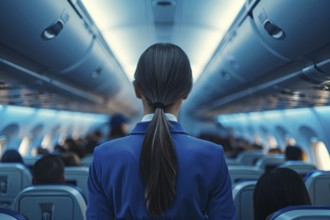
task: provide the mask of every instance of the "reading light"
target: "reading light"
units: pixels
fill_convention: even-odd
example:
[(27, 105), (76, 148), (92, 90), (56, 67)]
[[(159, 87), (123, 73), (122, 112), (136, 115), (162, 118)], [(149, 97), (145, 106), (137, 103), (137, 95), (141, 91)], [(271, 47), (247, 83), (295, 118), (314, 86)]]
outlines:
[(64, 22), (60, 19), (56, 21), (51, 25), (44, 30), (41, 35), (41, 38), (45, 40), (50, 40), (54, 38), (62, 31), (64, 26)]

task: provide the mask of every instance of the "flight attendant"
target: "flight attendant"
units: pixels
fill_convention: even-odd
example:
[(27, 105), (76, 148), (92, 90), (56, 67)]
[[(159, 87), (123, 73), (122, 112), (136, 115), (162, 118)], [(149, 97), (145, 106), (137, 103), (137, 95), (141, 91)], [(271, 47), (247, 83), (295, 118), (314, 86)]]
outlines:
[(188, 57), (181, 48), (172, 44), (159, 43), (151, 46), (140, 57), (135, 74), (134, 88), (137, 98), (141, 99), (144, 107), (144, 116), (128, 136), (107, 142), (95, 148), (93, 161), (90, 167), (90, 172), (88, 181), (89, 195), (89, 201), (87, 211), (87, 219), (176, 219), (180, 220), (205, 219), (235, 219), (234, 207), (232, 198), (231, 183), (222, 147), (213, 143), (192, 137), (186, 133), (177, 120), (177, 115), (183, 100), (186, 99), (192, 87), (192, 73)]

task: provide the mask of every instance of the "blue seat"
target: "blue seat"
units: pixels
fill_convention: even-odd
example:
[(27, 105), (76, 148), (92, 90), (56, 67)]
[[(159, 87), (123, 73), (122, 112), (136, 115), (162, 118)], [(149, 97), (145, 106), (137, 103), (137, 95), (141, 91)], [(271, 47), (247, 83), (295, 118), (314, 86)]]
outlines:
[(302, 205), (300, 206), (292, 206), (281, 209), (278, 211), (274, 213), (269, 217), (266, 219), (271, 220), (321, 220), (330, 219), (330, 207), (328, 206), (316, 206)]
[(56, 220), (57, 219), (84, 220), (86, 219), (85, 215), (86, 209), (86, 202), (82, 195), (75, 187), (66, 185), (36, 185), (27, 187), (20, 192), (17, 196), (14, 202), (14, 210), (18, 211), (25, 215), (29, 219), (37, 220), (52, 219)]
[(232, 190), (234, 203), (236, 212), (236, 216), (237, 220), (254, 220), (254, 216), (253, 197), (254, 189), (257, 182), (258, 181), (252, 180), (248, 180), (244, 181), (240, 181), (234, 184), (233, 185)]
[(241, 166), (242, 164), (234, 159), (230, 158), (225, 158), (226, 162), (227, 165), (230, 166), (237, 166), (235, 165)]
[(91, 155), (88, 155), (84, 157), (81, 159), (80, 164), (82, 166), (89, 167), (91, 163), (93, 160), (93, 154), (89, 154)]
[(31, 155), (27, 155), (29, 156), (24, 156), (23, 158), (24, 164), (29, 165), (27, 166), (32, 167), (35, 163), (35, 162), (41, 158), (43, 156), (39, 155), (33, 156)]
[(265, 157), (265, 156), (262, 151), (244, 151), (237, 156), (236, 161), (244, 165), (254, 165), (257, 160), (261, 158)]
[(276, 167), (285, 161), (284, 155), (282, 154), (278, 154), (280, 155), (268, 156), (264, 157), (259, 159), (258, 160), (255, 165), (257, 167), (262, 170), (267, 171), (268, 171)]
[(87, 183), (89, 171), (89, 168), (87, 167), (66, 167), (65, 170), (65, 178), (67, 182), (67, 183), (71, 183), (79, 187), (82, 191), (87, 201), (88, 197), (88, 188)]
[(305, 178), (305, 184), (311, 200), (312, 204), (317, 205), (330, 205), (330, 192), (329, 188), (330, 184), (330, 171), (323, 171), (317, 170), (309, 173)]
[(16, 211), (8, 209), (0, 208), (0, 219), (3, 220), (27, 220), (27, 218), (20, 213)]
[(246, 180), (250, 179), (255, 180), (256, 180), (262, 175), (264, 171), (256, 167), (252, 166), (228, 166), (229, 174), (233, 183), (237, 182), (237, 181), (245, 179)]
[(3, 208), (9, 208), (11, 207), (16, 196), (23, 188), (31, 184), (32, 180), (32, 176), (29, 170), (24, 165), (15, 163), (0, 163), (0, 207)]
[(317, 170), (317, 167), (313, 164), (302, 161), (286, 161), (279, 165), (278, 167), (285, 168), (289, 168), (297, 172), (299, 175), (304, 176), (308, 173), (314, 170)]

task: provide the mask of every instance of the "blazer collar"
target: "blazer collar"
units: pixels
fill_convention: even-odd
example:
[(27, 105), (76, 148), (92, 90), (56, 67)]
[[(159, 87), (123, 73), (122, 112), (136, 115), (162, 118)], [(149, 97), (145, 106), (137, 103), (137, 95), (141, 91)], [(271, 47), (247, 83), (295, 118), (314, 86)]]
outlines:
[[(147, 130), (148, 126), (150, 122), (138, 122), (135, 127), (130, 133), (130, 135), (143, 134), (145, 134)], [(172, 134), (176, 133), (187, 134), (180, 124), (177, 122), (172, 121), (168, 121), (169, 123), (170, 131)]]

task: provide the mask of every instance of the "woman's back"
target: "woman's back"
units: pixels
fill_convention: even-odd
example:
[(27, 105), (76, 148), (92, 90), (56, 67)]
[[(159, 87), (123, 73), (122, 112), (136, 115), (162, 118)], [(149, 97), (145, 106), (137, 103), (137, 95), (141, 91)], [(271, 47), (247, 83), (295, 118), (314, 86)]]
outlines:
[(234, 211), (231, 190), (231, 184), (224, 158), (222, 148), (214, 144), (187, 136), (177, 121), (177, 116), (182, 103), (187, 98), (192, 86), (192, 74), (189, 59), (182, 49), (172, 44), (161, 43), (150, 46), (141, 56), (138, 63), (133, 84), (137, 98), (141, 99), (144, 110), (144, 116), (141, 123), (138, 123), (129, 136), (121, 139), (110, 141), (95, 149), (95, 156), (91, 166), (88, 184), (89, 188), (89, 201), (87, 213), (88, 219), (156, 219), (160, 218), (171, 219), (234, 219)]
[[(167, 219), (207, 219), (206, 212), (212, 220), (216, 216), (220, 219), (232, 219), (234, 211), (232, 202), (231, 185), (225, 160), (222, 148), (212, 143), (191, 137), (184, 132), (179, 123), (175, 122), (171, 122), (171, 132), (174, 144), (178, 162), (176, 189), (176, 199), (172, 206), (165, 212), (163, 217)], [(94, 158), (95, 162), (90, 171), (91, 175), (98, 180), (98, 174), (102, 172), (102, 178), (99, 182), (95, 182), (93, 188), (101, 188), (107, 192), (112, 192), (107, 196), (100, 198), (91, 197), (96, 200), (89, 203), (95, 203), (99, 206), (104, 206), (104, 208), (115, 207), (106, 214), (112, 216), (116, 216), (116, 219), (147, 219), (152, 217), (147, 211), (144, 202), (144, 187), (143, 182), (140, 176), (139, 165), (139, 159), (144, 136), (148, 123), (143, 122), (138, 124), (129, 136), (106, 143), (96, 148)], [(106, 219), (107, 216), (97, 216), (97, 219)], [(101, 200), (105, 202), (100, 203)]]

